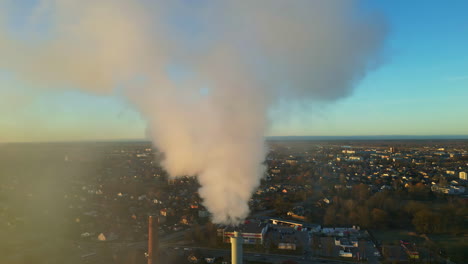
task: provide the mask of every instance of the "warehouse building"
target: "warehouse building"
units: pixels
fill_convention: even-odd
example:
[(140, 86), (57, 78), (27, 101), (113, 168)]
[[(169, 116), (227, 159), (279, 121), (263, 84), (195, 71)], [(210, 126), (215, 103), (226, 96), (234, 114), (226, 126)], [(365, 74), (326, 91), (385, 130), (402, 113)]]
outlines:
[(265, 236), (269, 228), (268, 224), (253, 220), (246, 220), (244, 223), (238, 226), (228, 226), (222, 227), (218, 229), (218, 235), (223, 237), (223, 241), (226, 243), (230, 243), (230, 238), (234, 236), (234, 232), (236, 231), (240, 233), (243, 239), (243, 244), (263, 244), (264, 242)]

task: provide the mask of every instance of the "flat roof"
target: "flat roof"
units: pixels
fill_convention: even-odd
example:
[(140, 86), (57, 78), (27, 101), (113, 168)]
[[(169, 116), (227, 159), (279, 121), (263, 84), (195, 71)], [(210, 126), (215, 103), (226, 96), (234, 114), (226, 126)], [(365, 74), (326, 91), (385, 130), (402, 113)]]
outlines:
[(247, 220), (245, 223), (238, 226), (227, 226), (224, 230), (224, 232), (232, 232), (237, 231), (243, 233), (261, 233), (266, 224), (262, 223), (259, 221), (253, 221)]
[(283, 219), (279, 218), (270, 217), (266, 219), (272, 220), (291, 224), (300, 225), (304, 227), (309, 227), (314, 228), (319, 226), (321, 225), (315, 224), (307, 223), (299, 221), (291, 220), (287, 219)]

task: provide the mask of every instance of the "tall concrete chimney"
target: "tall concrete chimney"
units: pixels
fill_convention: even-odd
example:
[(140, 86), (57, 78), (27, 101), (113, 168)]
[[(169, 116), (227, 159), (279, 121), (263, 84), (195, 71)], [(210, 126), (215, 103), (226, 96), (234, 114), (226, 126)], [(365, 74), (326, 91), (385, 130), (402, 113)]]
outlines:
[(240, 233), (236, 231), (234, 232), (234, 236), (230, 238), (231, 246), (231, 263), (234, 264), (242, 264), (243, 262), (243, 249), (242, 245), (243, 243), (243, 239)]
[(159, 222), (159, 218), (154, 218), (153, 216), (149, 216), (148, 225), (148, 250), (147, 263), (150, 264), (159, 264), (158, 260), (159, 254), (159, 241), (158, 236)]

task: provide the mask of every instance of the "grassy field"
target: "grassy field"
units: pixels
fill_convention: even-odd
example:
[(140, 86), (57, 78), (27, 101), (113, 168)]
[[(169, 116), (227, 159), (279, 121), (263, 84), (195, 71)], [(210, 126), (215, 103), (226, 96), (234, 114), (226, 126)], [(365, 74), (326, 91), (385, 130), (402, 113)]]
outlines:
[(456, 263), (467, 263), (464, 261), (468, 260), (468, 236), (466, 235), (454, 236), (456, 235), (429, 235), (430, 239), (435, 242), (436, 245), (445, 251), (452, 261)]
[(414, 233), (410, 231), (406, 230), (374, 230), (373, 233), (377, 240), (381, 241), (385, 245), (398, 245), (400, 240), (406, 240), (415, 243), (419, 246), (423, 247), (427, 247), (429, 246), (433, 249), (434, 253), (439, 253), (439, 248), (446, 252), (447, 256), (456, 263), (467, 263), (465, 262), (468, 258), (468, 235), (461, 235), (457, 236), (453, 235), (443, 235), (439, 234), (435, 235), (428, 235), (429, 239), (433, 242), (428, 242), (422, 237), (418, 236)]
[(401, 240), (405, 240), (418, 244), (425, 242), (424, 238), (422, 238), (418, 236), (413, 232), (406, 230), (374, 230), (372, 231), (377, 240), (381, 241), (383, 243), (381, 244), (399, 245), (399, 241)]

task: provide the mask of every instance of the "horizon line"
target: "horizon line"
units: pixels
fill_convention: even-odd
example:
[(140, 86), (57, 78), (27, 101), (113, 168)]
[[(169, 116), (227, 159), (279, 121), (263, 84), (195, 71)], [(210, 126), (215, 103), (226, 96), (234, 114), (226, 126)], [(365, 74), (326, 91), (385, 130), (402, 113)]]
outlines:
[[(285, 141), (300, 140), (338, 140), (408, 140), (468, 140), (468, 134), (464, 135), (452, 135), (448, 134), (436, 135), (393, 135), (333, 135), (329, 136), (317, 135), (299, 135), (277, 136), (266, 136), (264, 137), (266, 141), (270, 140), (274, 141), (287, 140)], [(128, 142), (151, 142), (151, 139), (139, 138), (122, 138), (120, 139), (96, 139), (74, 140), (39, 141), (10, 141), (0, 142), (0, 145), (5, 144), (19, 144), (34, 143), (38, 144), (45, 143), (95, 143)]]

